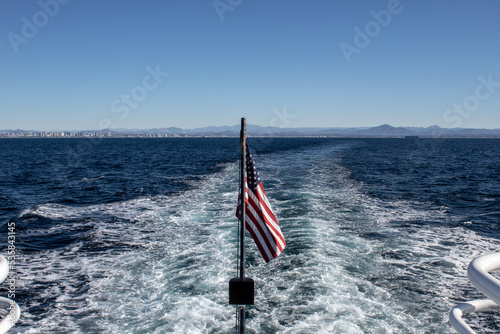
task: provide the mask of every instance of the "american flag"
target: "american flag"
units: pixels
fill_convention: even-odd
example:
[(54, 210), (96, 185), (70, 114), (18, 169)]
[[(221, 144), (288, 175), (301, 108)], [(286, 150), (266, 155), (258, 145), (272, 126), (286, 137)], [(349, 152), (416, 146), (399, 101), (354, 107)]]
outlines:
[[(247, 144), (246, 149), (246, 197), (245, 201), (246, 205), (246, 228), (253, 238), (265, 261), (267, 262), (279, 256), (285, 247), (286, 243), (274, 214), (273, 213), (261, 181), (256, 169), (253, 159)], [(241, 195), (240, 197), (237, 210), (237, 217), (241, 219), (240, 209), (241, 203)]]

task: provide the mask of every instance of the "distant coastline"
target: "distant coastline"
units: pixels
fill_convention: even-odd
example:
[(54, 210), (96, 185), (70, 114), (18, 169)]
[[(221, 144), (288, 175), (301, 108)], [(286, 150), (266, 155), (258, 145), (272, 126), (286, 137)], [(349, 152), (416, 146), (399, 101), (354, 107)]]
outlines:
[[(251, 125), (247, 125), (247, 135), (255, 137), (325, 137), (348, 138), (472, 138), (500, 138), (500, 129), (449, 128), (442, 128), (436, 125), (428, 127), (395, 127), (386, 124), (376, 127), (338, 127), (322, 128), (314, 127), (292, 128), (266, 127)], [(192, 129), (183, 129), (174, 127), (149, 129), (115, 129), (68, 131), (41, 131), (16, 129), (18, 130), (0, 130), (0, 138), (154, 138), (177, 137), (239, 137), (239, 125), (229, 126), (208, 127)]]

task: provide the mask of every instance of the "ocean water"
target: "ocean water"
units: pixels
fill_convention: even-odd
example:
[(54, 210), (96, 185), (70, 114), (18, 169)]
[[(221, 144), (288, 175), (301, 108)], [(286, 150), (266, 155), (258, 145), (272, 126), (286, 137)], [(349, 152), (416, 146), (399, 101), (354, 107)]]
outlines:
[[(236, 275), (237, 198), (238, 178), (238, 138), (186, 138), (138, 139), (0, 139), (0, 224), (4, 241), (0, 243), (0, 253), (6, 254), (8, 225), (15, 224), (17, 262), (12, 273), (16, 283), (16, 300), (23, 314), (11, 333), (234, 333), (236, 309), (228, 304), (228, 280)], [(447, 317), (453, 304), (482, 297), (470, 284), (465, 276), (468, 263), (478, 255), (498, 251), (500, 234), (500, 139), (398, 139), (248, 138), (254, 159), (288, 245), (283, 254), (266, 265), (247, 233), (247, 275), (256, 280), (256, 302), (247, 312), (248, 333), (453, 333)], [(500, 332), (499, 314), (468, 315), (467, 321), (483, 333)], [(8, 294), (6, 283), (0, 285), (0, 297)]]

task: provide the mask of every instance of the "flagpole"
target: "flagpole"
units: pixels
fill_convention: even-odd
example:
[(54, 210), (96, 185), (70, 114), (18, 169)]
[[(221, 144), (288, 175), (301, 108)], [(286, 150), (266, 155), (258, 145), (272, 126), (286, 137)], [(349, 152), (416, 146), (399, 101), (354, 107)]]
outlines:
[(242, 281), (245, 277), (245, 241), (246, 207), (245, 203), (246, 199), (246, 181), (245, 179), (246, 175), (245, 170), (246, 172), (246, 122), (245, 118), (241, 118), (240, 145), (240, 184), (241, 206), (241, 211), (240, 218), (241, 216), (240, 237), (240, 265), (239, 276)]
[(244, 117), (241, 120), (240, 145), (240, 185), (239, 204), (237, 214), (239, 221), (239, 231), (238, 235), (239, 247), (238, 249), (239, 255), (238, 277), (232, 278), (229, 282), (229, 304), (233, 305), (237, 305), (237, 326), (236, 324), (237, 333), (241, 334), (245, 334), (245, 305), (254, 305), (254, 282), (252, 278), (246, 277), (245, 270), (245, 243), (246, 215), (247, 171), (247, 164), (246, 160), (247, 155), (246, 134), (246, 121)]
[[(245, 244), (246, 204), (245, 206), (246, 198), (246, 179), (245, 181), (246, 173), (246, 118), (241, 118), (240, 145), (240, 181), (241, 209), (240, 218), (241, 216), (240, 237), (240, 262), (239, 277), (242, 282), (245, 280)], [(245, 334), (245, 305), (240, 305), (239, 308), (240, 315), (239, 316), (239, 334)]]
[[(238, 277), (232, 278), (229, 282), (229, 305), (237, 305), (236, 315), (237, 315), (236, 325), (237, 333), (245, 334), (245, 305), (254, 305), (254, 281), (251, 277), (246, 277), (245, 268), (245, 236), (247, 212), (247, 204), (248, 206), (248, 228), (266, 263), (280, 255), (286, 245), (285, 241), (269, 203), (246, 142), (246, 121), (243, 117), (241, 120), (240, 143), (240, 189), (237, 214), (240, 223), (238, 225), (239, 229), (238, 236), (239, 245), (237, 248), (239, 255), (239, 264), (237, 265)], [(247, 201), (247, 194), (253, 200)]]

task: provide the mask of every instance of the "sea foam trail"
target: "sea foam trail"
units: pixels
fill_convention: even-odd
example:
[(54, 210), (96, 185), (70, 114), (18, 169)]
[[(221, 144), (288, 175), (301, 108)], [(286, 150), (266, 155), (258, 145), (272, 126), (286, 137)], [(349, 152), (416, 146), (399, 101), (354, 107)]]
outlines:
[[(266, 277), (272, 277), (270, 284), (262, 283), (269, 297), (278, 296), (281, 303), (267, 303), (265, 311), (256, 313), (256, 332), (274, 331), (284, 332), (389, 333), (449, 333), (448, 312), (452, 305), (464, 297), (460, 291), (467, 290), (466, 264), (479, 253), (495, 251), (496, 243), (458, 224), (450, 227), (445, 209), (425, 203), (402, 201), (382, 201), (364, 194), (363, 185), (350, 179), (349, 172), (340, 164), (343, 151), (350, 147), (332, 146), (317, 150), (316, 155), (311, 152), (293, 152), (293, 157), (270, 155), (261, 164), (270, 168), (262, 170), (278, 178), (277, 189), (267, 189), (278, 194), (276, 207), (289, 247), (281, 261), (281, 266)], [(297, 171), (287, 178), (286, 173), (291, 170)]]
[[(287, 247), (279, 258), (265, 265), (251, 239), (247, 236), (247, 274), (256, 280), (256, 305), (248, 308), (248, 333), (450, 333), (447, 315), (452, 304), (464, 297), (459, 291), (466, 289), (465, 266), (476, 254), (494, 250), (496, 244), (459, 224), (449, 227), (445, 209), (428, 204), (406, 201), (382, 201), (365, 194), (362, 184), (351, 179), (349, 170), (342, 166), (342, 156), (351, 145), (320, 145), (311, 149), (298, 149), (269, 154), (253, 153), (259, 172), (287, 242)], [(236, 234), (237, 166), (234, 162), (196, 184), (194, 189), (176, 195), (147, 197), (121, 202), (78, 207), (52, 204), (44, 204), (23, 212), (21, 217), (28, 222), (37, 216), (57, 222), (19, 237), (42, 241), (44, 236), (76, 231), (78, 237), (73, 242), (30, 254), (18, 267), (20, 290), (36, 292), (23, 308), (23, 320), (17, 330), (36, 333), (231, 333), (234, 327), (234, 307), (228, 306), (227, 283), (236, 273)]]
[(231, 166), (215, 177), (206, 180), (195, 190), (174, 196), (157, 196), (107, 204), (77, 207), (52, 204), (40, 205), (22, 213), (22, 217), (36, 216), (57, 220), (66, 220), (65, 226), (53, 226), (37, 233), (36, 237), (53, 234), (55, 230), (70, 230), (84, 224), (88, 225), (88, 232), (79, 235), (83, 240), (68, 247), (31, 255), (19, 267), (20, 289), (38, 289), (39, 295), (29, 306), (35, 312), (24, 312), (24, 321), (19, 329), (34, 333), (62, 332), (73, 333), (105, 332), (110, 333), (134, 333), (138, 332), (157, 333), (171, 332), (186, 333), (205, 333), (227, 331), (234, 326), (233, 309), (227, 305), (227, 284), (235, 269), (235, 253), (236, 219), (234, 215), (236, 202), (236, 191), (222, 183), (237, 184), (235, 166)]

